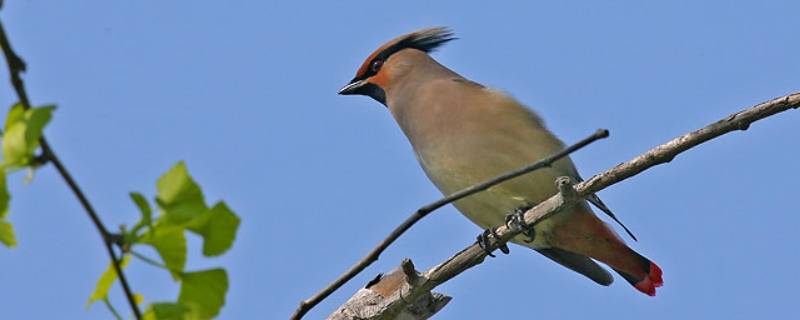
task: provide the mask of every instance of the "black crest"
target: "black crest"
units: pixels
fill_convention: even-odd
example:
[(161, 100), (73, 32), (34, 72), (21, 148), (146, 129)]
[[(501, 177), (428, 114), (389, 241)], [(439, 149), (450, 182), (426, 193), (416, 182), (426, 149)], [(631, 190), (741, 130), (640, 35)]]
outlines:
[(448, 27), (435, 27), (419, 30), (414, 32), (400, 37), (398, 42), (391, 47), (397, 47), (396, 51), (397, 51), (407, 48), (412, 48), (427, 52), (431, 52), (448, 42), (456, 39), (453, 32)]
[(449, 41), (457, 39), (449, 28), (445, 27), (433, 27), (419, 30), (411, 33), (400, 36), (388, 42), (371, 54), (357, 72), (355, 80), (365, 79), (372, 76), (377, 73), (376, 68), (371, 68), (377, 61), (379, 64), (385, 61), (393, 54), (404, 49), (416, 49), (428, 53), (433, 51)]

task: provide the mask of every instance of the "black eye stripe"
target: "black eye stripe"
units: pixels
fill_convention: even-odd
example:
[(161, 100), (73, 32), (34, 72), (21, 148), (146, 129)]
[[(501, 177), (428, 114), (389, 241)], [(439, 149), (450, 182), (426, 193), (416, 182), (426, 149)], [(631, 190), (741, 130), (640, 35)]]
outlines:
[(353, 81), (363, 80), (373, 76), (381, 69), (372, 67), (375, 63), (382, 64), (393, 54), (404, 49), (417, 49), (428, 53), (434, 50), (444, 44), (455, 39), (452, 32), (448, 29), (443, 27), (424, 29), (414, 33), (407, 35), (396, 43), (386, 48), (380, 52), (370, 61), (369, 68), (362, 74), (355, 77)]

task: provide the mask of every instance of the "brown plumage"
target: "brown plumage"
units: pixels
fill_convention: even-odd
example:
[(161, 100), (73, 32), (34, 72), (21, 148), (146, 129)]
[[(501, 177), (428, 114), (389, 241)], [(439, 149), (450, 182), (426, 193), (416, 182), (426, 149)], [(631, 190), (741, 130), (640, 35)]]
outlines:
[[(341, 90), (339, 94), (358, 94), (370, 96), (386, 106), (409, 140), (425, 173), (445, 195), (533, 162), (562, 149), (563, 145), (545, 126), (537, 115), (508, 95), (468, 80), (435, 61), (428, 53), (454, 38), (447, 28), (429, 28), (401, 36), (382, 46), (366, 59), (351, 82)], [(538, 223), (535, 228), (536, 236), (532, 243), (525, 243), (521, 237), (512, 241), (536, 250), (551, 259), (603, 285), (609, 285), (613, 280), (612, 276), (591, 259), (598, 260), (610, 266), (639, 290), (649, 295), (655, 295), (655, 288), (662, 284), (661, 271), (655, 264), (632, 250), (610, 228), (596, 216), (585, 202)], [(503, 224), (507, 215), (517, 209), (533, 206), (558, 192), (553, 182), (560, 176), (569, 176), (579, 181), (578, 172), (569, 158), (564, 158), (550, 167), (497, 185), (488, 190), (455, 202), (455, 206), (467, 217), (483, 229)], [(592, 197), (590, 201), (617, 220), (598, 198)]]

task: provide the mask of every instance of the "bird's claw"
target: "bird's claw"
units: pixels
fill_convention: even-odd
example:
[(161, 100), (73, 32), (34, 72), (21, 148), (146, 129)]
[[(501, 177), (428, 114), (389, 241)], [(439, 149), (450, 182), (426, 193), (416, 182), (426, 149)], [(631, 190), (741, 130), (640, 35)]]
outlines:
[[(483, 231), (484, 232), (477, 237), (477, 244), (485, 251), (488, 256), (492, 257), (496, 257), (489, 248), (489, 246), (491, 243), (493, 237), (495, 241), (499, 239), (499, 237), (496, 233), (495, 228), (490, 228)], [(508, 244), (502, 243), (498, 248), (502, 253), (507, 254), (511, 251), (510, 250), (507, 245)]]
[(525, 223), (524, 217), (524, 213), (528, 209), (518, 208), (512, 213), (507, 215), (505, 221), (506, 226), (516, 231), (520, 231), (524, 235), (529, 238), (522, 241), (529, 243), (533, 242), (535, 238), (535, 229), (531, 226)]

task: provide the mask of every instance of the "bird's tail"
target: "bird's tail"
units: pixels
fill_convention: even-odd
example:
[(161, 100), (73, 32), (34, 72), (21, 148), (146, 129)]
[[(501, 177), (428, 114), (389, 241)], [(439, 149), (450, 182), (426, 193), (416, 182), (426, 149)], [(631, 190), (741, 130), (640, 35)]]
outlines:
[(638, 268), (623, 270), (613, 266), (614, 264), (609, 263), (613, 270), (619, 274), (639, 291), (650, 296), (655, 296), (656, 292), (656, 288), (663, 285), (662, 270), (653, 262), (630, 249), (627, 250), (631, 251), (626, 259), (633, 260), (632, 263), (625, 263), (625, 265), (638, 265)]
[(655, 296), (657, 287), (663, 286), (662, 271), (656, 264), (628, 247), (620, 237), (608, 226), (587, 210), (575, 212), (561, 228), (553, 229), (554, 233), (550, 239), (552, 246), (570, 252), (587, 256), (598, 261), (602, 262), (610, 267), (638, 290), (650, 296)]

